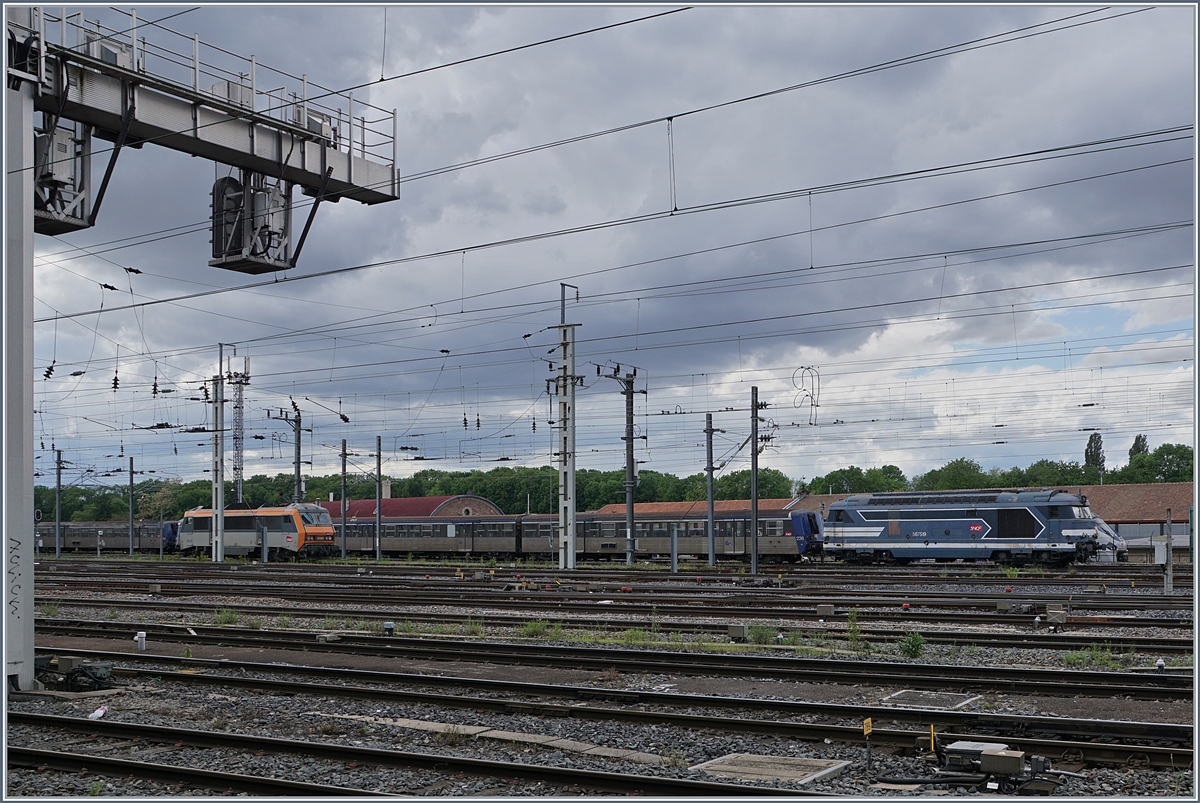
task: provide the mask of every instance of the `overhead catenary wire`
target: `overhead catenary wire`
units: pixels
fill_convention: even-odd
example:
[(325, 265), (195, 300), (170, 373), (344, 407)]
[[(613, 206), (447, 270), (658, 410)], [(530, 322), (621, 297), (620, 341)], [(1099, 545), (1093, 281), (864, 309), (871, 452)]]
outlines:
[[(724, 101), (718, 104), (691, 109), (638, 122), (540, 145), (435, 169), (415, 172), (400, 178), (402, 183), (467, 168), (581, 141), (660, 123), (667, 119), (695, 114), (834, 81), (891, 68), (907, 63), (909, 59), (925, 59), (954, 55), (957, 48), (1072, 19), (1094, 13), (1104, 9), (1099, 9), (1001, 33), (874, 65), (849, 71), (803, 83)], [(365, 84), (329, 93), (335, 94), (369, 86)], [(208, 221), (192, 225), (202, 227), (194, 230), (202, 230), (208, 226)], [(1080, 24), (1089, 24), (1115, 18), (1110, 17), (1098, 20), (1093, 20)], [(1131, 13), (1139, 13), (1147, 8), (1115, 16), (1119, 17)], [(1066, 28), (1042, 32), (1033, 35), (1055, 32)], [(392, 80), (410, 76), (405, 74), (387, 80)], [(428, 69), (440, 69), (450, 64)]]
[[(470, 246), (446, 248), (423, 254), (336, 268), (278, 279), (258, 281), (236, 287), (197, 292), (131, 305), (113, 307), (111, 311), (122, 311), (136, 306), (141, 307), (224, 294), (250, 288), (276, 286), (315, 278), (343, 275), (368, 269), (399, 265), (465, 253), (479, 251), (657, 220), (666, 217), (695, 214), (792, 199), (806, 193), (808, 189), (796, 189), (783, 192), (739, 198), (687, 207), (674, 212), (658, 211), (527, 235), (499, 239)], [(961, 205), (1107, 178), (1191, 162), (1190, 157), (1031, 186), (836, 223), (820, 227), (821, 232)], [(67, 314), (63, 317), (94, 314), (96, 309)], [(41, 323), (51, 319), (39, 318), (34, 323)]]
[[(726, 279), (726, 281), (730, 281), (731, 282), (736, 281), (736, 278), (732, 277)], [(315, 331), (314, 332), (310, 332), (310, 335), (315, 336), (316, 336), (320, 333)], [(1024, 350), (1025, 346), (1025, 342), (1021, 344), (1022, 350)], [(470, 325), (481, 325), (477, 323), (475, 324), (467, 324)], [(285, 334), (282, 336), (286, 337), (290, 335)], [(616, 298), (616, 296), (613, 297)], [(465, 312), (467, 311), (462, 311)]]

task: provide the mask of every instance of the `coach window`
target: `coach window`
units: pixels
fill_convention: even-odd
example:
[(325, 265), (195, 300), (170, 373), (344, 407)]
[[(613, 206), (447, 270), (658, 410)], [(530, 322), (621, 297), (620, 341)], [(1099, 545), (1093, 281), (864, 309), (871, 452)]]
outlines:
[(1051, 519), (1059, 519), (1059, 506), (1048, 506), (1048, 517)]
[(840, 523), (845, 522), (844, 511), (839, 509), (840, 510), (833, 511), (831, 520), (836, 523)]

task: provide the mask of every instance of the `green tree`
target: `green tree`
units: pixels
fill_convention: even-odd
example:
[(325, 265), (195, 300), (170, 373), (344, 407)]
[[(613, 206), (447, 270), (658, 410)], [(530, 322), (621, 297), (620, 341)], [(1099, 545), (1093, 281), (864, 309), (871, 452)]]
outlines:
[(1131, 462), (1135, 455), (1143, 454), (1148, 454), (1149, 450), (1146, 436), (1143, 434), (1137, 434), (1129, 450), (1128, 455)]
[(688, 476), (682, 479), (683, 489), (683, 501), (702, 501), (707, 499), (707, 475), (703, 472), (699, 472)]
[(175, 496), (177, 515), (181, 515), (183, 511), (202, 506), (207, 507), (211, 505), (212, 495), (212, 483), (208, 480), (195, 480), (183, 484), (178, 490)]
[[(1032, 464), (1023, 472), (1024, 480), (1021, 484), (1030, 487), (1052, 487), (1068, 485), (1093, 484), (1084, 466), (1072, 461), (1054, 461), (1043, 459)], [(1099, 472), (1091, 465), (1095, 482), (1099, 481)]]
[(1084, 466), (1097, 468), (1099, 472), (1103, 472), (1105, 465), (1105, 458), (1102, 437), (1099, 432), (1093, 432), (1089, 437), (1085, 450), (1084, 457)]
[(1105, 479), (1110, 483), (1121, 484), (1153, 483), (1157, 481), (1156, 471), (1152, 457), (1147, 453), (1140, 453), (1132, 456), (1128, 464), (1108, 474)]
[(1162, 444), (1152, 452), (1143, 452), (1132, 455), (1127, 465), (1106, 475), (1106, 481), (1113, 483), (1148, 483), (1189, 481), (1193, 478), (1194, 462), (1193, 448), (1184, 444)]
[(1016, 488), (1025, 487), (1032, 484), (1027, 479), (1025, 470), (1015, 466), (1007, 470), (995, 468), (988, 471), (988, 487), (999, 488)]
[(144, 520), (153, 520), (161, 517), (165, 520), (175, 519), (179, 517), (176, 507), (176, 496), (181, 486), (180, 482), (175, 479), (145, 481), (135, 486), (135, 517)]
[(856, 466), (850, 466), (843, 469), (834, 470), (823, 476), (814, 477), (809, 486), (812, 492), (820, 494), (831, 493), (860, 493), (865, 491), (865, 479), (864, 472)]
[[(625, 501), (625, 471), (602, 471), (586, 469), (576, 471), (576, 486), (577, 510), (593, 510), (608, 504), (612, 504)], [(643, 494), (639, 494), (640, 488), (635, 487), (634, 493), (635, 501), (646, 501)], [(558, 480), (556, 471), (553, 488), (556, 496), (558, 492)]]
[(864, 474), (868, 492), (891, 492), (904, 490), (908, 483), (903, 471), (897, 466), (888, 464), (881, 467), (868, 469)]
[[(718, 477), (714, 482), (714, 498), (723, 500), (746, 499), (750, 498), (750, 487), (751, 471), (746, 469)], [(758, 484), (759, 499), (778, 498), (791, 498), (793, 482), (781, 472), (775, 469), (763, 468), (759, 470)]]
[(243, 480), (243, 498), (245, 502), (253, 507), (282, 505), (292, 502), (295, 482), (294, 473), (280, 473), (273, 477), (265, 475), (255, 475)]
[(914, 478), (912, 484), (914, 490), (959, 490), (986, 487), (989, 483), (989, 475), (983, 472), (979, 463), (968, 458), (958, 458), (941, 467)]
[(1182, 444), (1163, 444), (1154, 450), (1150, 455), (1157, 482), (1180, 482), (1192, 480), (1193, 475), (1193, 465), (1194, 457), (1192, 447)]
[(819, 476), (804, 484), (810, 493), (818, 494), (833, 493), (877, 493), (904, 490), (907, 486), (907, 481), (902, 471), (895, 465), (887, 465), (877, 468), (871, 468), (864, 471), (855, 465), (833, 471), (823, 476)]

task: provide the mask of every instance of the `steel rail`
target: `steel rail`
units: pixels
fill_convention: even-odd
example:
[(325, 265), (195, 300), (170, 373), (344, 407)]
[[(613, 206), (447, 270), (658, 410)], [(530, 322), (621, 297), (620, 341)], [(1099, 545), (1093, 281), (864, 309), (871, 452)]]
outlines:
[[(611, 606), (605, 606), (606, 612), (626, 615), (641, 614), (653, 616), (667, 614), (686, 617), (707, 616), (774, 618), (780, 620), (824, 622), (829, 619), (817, 612), (815, 606), (804, 609), (775, 609), (719, 607), (717, 612), (709, 613), (695, 605), (685, 606), (669, 606), (643, 602), (631, 603), (616, 597)], [(858, 614), (859, 621), (878, 621), (937, 624), (1033, 624), (1033, 613), (963, 613), (893, 608), (889, 610), (859, 609)], [(477, 601), (457, 599), (408, 600), (401, 605), (452, 605), (459, 607), (505, 608), (510, 610), (535, 612), (559, 620), (562, 612), (597, 613), (597, 603), (564, 603), (557, 600)], [(1068, 615), (1066, 624), (1073, 626), (1091, 626), (1152, 627), (1168, 629), (1193, 629), (1194, 621), (1189, 618), (1137, 617), (1118, 615)], [(50, 603), (76, 600), (87, 606), (90, 597), (54, 597), (45, 595), (41, 598)], [(359, 609), (355, 611), (340, 611), (339, 615), (354, 613), (355, 618), (371, 618), (382, 615), (379, 611)], [(361, 604), (361, 594), (352, 598), (342, 596), (333, 601), (344, 604)], [(304, 615), (305, 611), (321, 609), (286, 607), (290, 615)], [(253, 598), (278, 598), (265, 589), (259, 589)], [(834, 618), (839, 619), (847, 615), (847, 611), (835, 611)], [(1045, 614), (1044, 606), (1030, 606)], [(396, 612), (393, 616), (404, 619), (404, 612)], [(388, 603), (372, 601), (372, 606)], [(387, 613), (384, 618), (392, 618), (393, 614)], [(220, 607), (238, 607), (226, 604)], [(154, 603), (162, 608), (161, 601)]]
[[(1029, 647), (1058, 650), (1088, 649), (1099, 641), (1112, 650), (1172, 654), (1192, 654), (1195, 647), (1193, 639), (1164, 637), (1067, 635), (1062, 633), (1036, 632), (1025, 633), (978, 631), (926, 631), (921, 634), (928, 643), (1018, 648)], [(176, 602), (171, 605), (172, 611), (210, 613), (226, 609), (249, 615), (300, 617), (301, 613), (310, 618), (340, 617), (375, 622), (394, 620), (405, 622), (468, 624), (477, 623), (484, 626), (516, 628), (528, 623), (531, 618), (506, 614), (470, 614), (427, 612), (386, 612), (339, 608), (298, 609), (293, 606), (274, 606), (250, 604), (198, 603)], [(555, 618), (556, 623), (575, 629), (602, 630), (618, 626), (663, 632), (728, 634), (728, 622), (691, 622), (656, 618), (646, 621), (628, 621), (573, 616)], [(162, 611), (161, 602), (147, 600), (78, 598), (38, 595), (34, 604), (95, 608), (100, 607)], [(906, 636), (895, 627), (883, 628), (860, 628), (861, 636), (876, 641), (898, 641)], [(847, 638), (845, 628), (823, 627), (814, 632), (829, 638)], [(805, 634), (804, 628), (777, 626), (781, 632)], [(1095, 621), (1090, 626), (1133, 626), (1125, 623)], [(1002, 624), (1023, 625), (1027, 623), (1010, 615)], [(48, 623), (56, 619), (39, 617), (38, 622)], [(906, 628), (911, 629), (916, 624), (905, 621)]]
[[(842, 706), (839, 718), (856, 720), (853, 725), (791, 722), (786, 720), (687, 714), (486, 698), (346, 685), (315, 686), (311, 683), (210, 674), (206, 675), (146, 669), (123, 674), (151, 675), (161, 680), (230, 688), (235, 687), (288, 695), (304, 694), (378, 701), (414, 703), (507, 714), (516, 713), (545, 717), (569, 717), (594, 721), (619, 721), (723, 732), (768, 734), (808, 741), (830, 740), (857, 745), (862, 735), (861, 717), (868, 716), (879, 723), (901, 720), (935, 726), (946, 741), (994, 738), (1000, 724), (1005, 725), (1001, 736), (1010, 748), (1058, 759), (1080, 759), (1095, 764), (1146, 766), (1161, 769), (1178, 769), (1190, 766), (1194, 757), (1191, 747), (1116, 743), (1121, 738), (1147, 740), (1149, 733), (1162, 741), (1169, 731), (1174, 742), (1191, 742), (1192, 727), (1133, 723), (1133, 730), (1145, 731), (1135, 736), (1121, 733), (1126, 723), (1089, 720), (1056, 721), (1050, 717), (1008, 717), (980, 724), (979, 717), (954, 717), (948, 712), (925, 709), (913, 711), (863, 706)], [(911, 749), (926, 732), (878, 727), (871, 732), (876, 743)], [(1092, 738), (1070, 740), (1037, 736), (1044, 730)], [(706, 699), (688, 696), (686, 703), (671, 701), (674, 705), (705, 706)], [(797, 714), (797, 706), (775, 706), (774, 713)], [(800, 710), (810, 714), (822, 708), (831, 714), (829, 705)], [(1107, 741), (1098, 743), (1091, 740), (1100, 732)], [(975, 727), (962, 729), (974, 720)]]
[(757, 795), (780, 796), (826, 796), (801, 790), (599, 771), (489, 760), (318, 742), (301, 742), (289, 739), (111, 721), (18, 712), (8, 712), (9, 722), (124, 738), (206, 747), (218, 746), (254, 752), (265, 751), (305, 755), (339, 762), (435, 770), (450, 775), (461, 773), (497, 778), (540, 781), (563, 787), (579, 786), (613, 791), (671, 795), (736, 797)]
[[(430, 705), (502, 713), (532, 714), (538, 717), (570, 717), (579, 719), (665, 725), (692, 730), (710, 730), (735, 733), (767, 733), (813, 742), (829, 737), (839, 742), (858, 744), (863, 734), (862, 720), (848, 726), (819, 723), (794, 723), (788, 720), (735, 718), (696, 714), (680, 714), (544, 702), (523, 702), (456, 695), (422, 693), (418, 691), (312, 684), (219, 675), (198, 676), (183, 672), (158, 672), (153, 675), (173, 681), (272, 691), (279, 694), (307, 694), (352, 697), (359, 700), (416, 702)], [(1160, 745), (1097, 743), (1036, 736), (1043, 729), (1059, 734), (1066, 730), (1051, 717), (1025, 718), (1025, 729), (1010, 726), (1004, 738), (1012, 748), (1060, 759), (1064, 755), (1081, 755), (1090, 763), (1141, 763), (1148, 760), (1153, 768), (1180, 768), (1192, 765), (1192, 749)], [(878, 727), (870, 732), (876, 743), (911, 748), (928, 730), (904, 731)], [(1123, 730), (1120, 723), (1098, 723), (1093, 719), (1083, 726), (1077, 723), (1067, 726), (1076, 736), (1130, 738), (1113, 732)], [(946, 719), (926, 708), (919, 724), (936, 725), (946, 741), (980, 738), (980, 730), (945, 731)], [(885, 707), (860, 707), (877, 723), (905, 715)], [(1193, 729), (1176, 726), (1174, 741), (1190, 741)], [(1164, 738), (1165, 726), (1155, 729)]]
[[(555, 697), (686, 708), (723, 708), (773, 713), (779, 716), (813, 716), (853, 719), (872, 718), (882, 722), (889, 720), (921, 725), (937, 724), (988, 733), (1052, 733), (1062, 737), (1081, 738), (1104, 734), (1105, 738), (1192, 743), (1195, 730), (1192, 725), (1115, 720), (1100, 720), (910, 707), (889, 707), (765, 698), (719, 696), (514, 681), (304, 665), (267, 663), (221, 659), (187, 658), (61, 648), (38, 648), (43, 654), (58, 655), (72, 654), (103, 660), (199, 667), (217, 671), (255, 672), (260, 674), (289, 675), (389, 685), (388, 693), (405, 696), (407, 687), (463, 688), (536, 697)], [(125, 676), (168, 676), (205, 683), (232, 677), (234, 684), (253, 684), (257, 680), (240, 675), (200, 674), (185, 672), (166, 674), (159, 668), (118, 667), (113, 672)]]
[[(22, 747), (7, 743), (6, 749), (8, 767), (49, 768), (65, 772), (93, 773), (110, 776), (144, 778), (173, 784), (177, 783), (223, 791), (227, 790), (259, 795), (277, 795), (284, 794), (320, 798), (346, 796), (398, 796), (389, 793), (254, 776), (86, 754)], [(11, 722), (26, 716), (10, 712), (7, 719)], [(56, 724), (55, 727), (70, 727)]]
[[(464, 559), (460, 565), (403, 563), (387, 560), (365, 566), (360, 562), (287, 562), (264, 565), (231, 561), (217, 565), (170, 557), (161, 562), (131, 561), (114, 552), (100, 561), (136, 573), (179, 571), (193, 572), (202, 571), (214, 576), (221, 573), (263, 569), (301, 574), (354, 575), (369, 571), (379, 576), (461, 575), (468, 571), (492, 573), (497, 577), (536, 573), (559, 576), (551, 562), (523, 562), (520, 567), (497, 560)], [(1011, 581), (1012, 570), (992, 564), (913, 564), (905, 567), (859, 566), (853, 571), (836, 562), (804, 562), (768, 565), (759, 577), (782, 576), (789, 579), (857, 582), (876, 577), (902, 582), (908, 579), (921, 582), (963, 579), (1002, 582)], [(717, 583), (732, 580), (754, 583), (754, 579), (744, 574), (745, 564), (739, 561), (711, 567), (699, 561), (692, 563), (681, 559), (679, 572), (672, 574), (655, 567), (629, 568), (623, 565), (594, 563), (580, 565), (570, 574), (572, 578), (607, 580), (634, 578), (670, 581), (689, 581), (696, 575)], [(1017, 574), (1022, 580), (1072, 583), (1079, 581), (1090, 583), (1152, 578), (1161, 581), (1163, 573), (1162, 565), (1138, 563), (1074, 564), (1065, 569), (1020, 567)], [(39, 555), (41, 566), (50, 571), (62, 570), (88, 572), (98, 562), (91, 558), (53, 558)], [(1176, 576), (1192, 574), (1191, 563), (1179, 563), (1174, 568)]]
[[(621, 596), (622, 601), (685, 614), (707, 606), (719, 606), (723, 612), (733, 611), (740, 615), (763, 615), (764, 610), (812, 608), (822, 603), (843, 607), (899, 606), (907, 602), (911, 607), (996, 609), (1001, 603), (1031, 607), (1042, 613), (1050, 602), (1078, 609), (1120, 611), (1147, 609), (1162, 610), (1192, 610), (1192, 596), (1055, 594), (1032, 597), (1023, 593), (1004, 592), (966, 596), (952, 592), (915, 594), (883, 591), (849, 595), (844, 592), (795, 594), (786, 589), (751, 594), (742, 589), (701, 592), (693, 589), (682, 595), (676, 589), (670, 594), (657, 595), (626, 587), (607, 587), (590, 592), (579, 592), (574, 586), (525, 582), (525, 587), (497, 589), (484, 584), (458, 589), (430, 586), (431, 581), (411, 587), (389, 587), (364, 580), (352, 591), (359, 599), (370, 598), (376, 604), (399, 604), (521, 606), (541, 605), (573, 610), (590, 610), (598, 593)], [(84, 580), (63, 584), (39, 581), (43, 591), (52, 587), (81, 591), (145, 593), (152, 584), (160, 596), (188, 596), (209, 595), (266, 597), (311, 602), (342, 601), (347, 597), (344, 590), (305, 586), (279, 578), (273, 583), (247, 582), (217, 584)]]
[[(595, 669), (615, 668), (635, 672), (647, 672), (780, 678), (792, 680), (879, 685), (901, 685), (914, 688), (980, 690), (1097, 697), (1120, 695), (1144, 699), (1192, 699), (1193, 676), (1168, 674), (1126, 674), (1109, 672), (873, 662), (755, 655), (737, 655), (649, 650), (600, 649), (557, 645), (380, 637), (359, 637), (331, 642), (319, 642), (314, 638), (298, 638), (258, 631), (235, 631), (223, 628), (194, 629), (196, 633), (160, 630), (155, 639), (178, 643), (206, 643), (230, 646), (351, 653), (413, 659), (484, 661), (496, 663)], [(48, 630), (69, 635), (82, 635), (65, 624), (53, 623)], [(95, 635), (111, 639), (114, 628), (94, 628)], [(129, 625), (121, 625), (122, 637), (130, 633)]]
[[(619, 586), (634, 584), (644, 591), (677, 592), (682, 588), (718, 591), (742, 591), (788, 589), (823, 593), (846, 592), (848, 587), (883, 585), (902, 590), (907, 586), (925, 586), (937, 584), (1034, 588), (1047, 587), (1073, 587), (1089, 593), (1103, 593), (1142, 588), (1163, 588), (1162, 573), (1114, 577), (1065, 577), (1061, 578), (988, 576), (932, 576), (909, 577), (863, 574), (841, 576), (799, 577), (788, 575), (746, 581), (744, 576), (713, 577), (678, 575), (666, 580), (650, 574), (615, 573), (588, 577), (576, 574), (539, 577), (492, 575), (477, 580), (466, 573), (452, 574), (397, 576), (372, 568), (369, 573), (351, 574), (279, 570), (274, 563), (267, 567), (241, 566), (233, 573), (193, 571), (184, 578), (179, 572), (131, 572), (111, 564), (94, 564), (90, 572), (43, 571), (38, 580), (68, 582), (73, 581), (96, 582), (95, 569), (96, 565), (110, 565), (119, 570), (123, 580), (142, 582), (218, 581), (243, 580), (255, 575), (290, 583), (300, 579), (336, 586), (348, 586), (367, 580), (379, 586), (400, 587), (450, 581), (473, 587), (518, 583), (522, 580), (538, 584), (555, 583)], [(1176, 574), (1173, 579), (1178, 590), (1191, 589), (1191, 574)]]

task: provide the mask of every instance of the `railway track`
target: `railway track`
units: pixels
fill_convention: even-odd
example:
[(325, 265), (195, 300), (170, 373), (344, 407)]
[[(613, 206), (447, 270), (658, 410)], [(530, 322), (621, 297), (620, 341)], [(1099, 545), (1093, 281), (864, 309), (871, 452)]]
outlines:
[(569, 583), (520, 581), (500, 587), (494, 583), (481, 582), (448, 588), (444, 581), (419, 581), (403, 586), (366, 577), (355, 584), (352, 594), (340, 588), (305, 586), (276, 576), (271, 582), (168, 582), (148, 583), (126, 580), (97, 580), (95, 576), (77, 579), (37, 579), (38, 592), (154, 593), (173, 598), (214, 593), (223, 597), (262, 597), (333, 604), (371, 599), (373, 604), (489, 605), (551, 601), (559, 605), (595, 605), (596, 595), (614, 595), (627, 601), (694, 612), (703, 605), (719, 605), (722, 612), (752, 606), (756, 610), (816, 610), (817, 605), (830, 604), (842, 607), (901, 606), (996, 610), (998, 605), (1027, 606), (1044, 613), (1046, 605), (1053, 604), (1095, 611), (1166, 610), (1192, 610), (1194, 599), (1180, 595), (1087, 593), (1083, 594), (1043, 593), (1035, 596), (1010, 592), (987, 593), (880, 591), (849, 593), (834, 588), (826, 592), (807, 589), (802, 593), (783, 588), (769, 589), (692, 588), (685, 592), (677, 586), (662, 594), (613, 583), (591, 583), (583, 587)]
[[(1090, 697), (1125, 696), (1139, 699), (1192, 700), (1192, 675), (1149, 674), (910, 664), (788, 657), (635, 650), (481, 641), (467, 641), (339, 635), (336, 642), (319, 642), (311, 632), (302, 633), (173, 626), (138, 623), (152, 641), (292, 650), (324, 651), (419, 659), (481, 661), (514, 665), (551, 666), (602, 670), (738, 677), (765, 677), (814, 682), (874, 685), (894, 685), (921, 689), (1010, 692)], [(129, 639), (133, 628), (128, 624), (101, 622), (71, 622), (47, 621), (34, 632), (80, 637)]]
[[(130, 560), (116, 556), (99, 560), (39, 559), (39, 571), (87, 574), (99, 564), (121, 566), (121, 573), (149, 577), (178, 573), (215, 578), (238, 572), (263, 570), (300, 576), (354, 577), (362, 570), (398, 579), (429, 576), (446, 578), (478, 572), (494, 575), (497, 580), (511, 580), (517, 574), (528, 576), (566, 576), (583, 581), (692, 581), (699, 575), (706, 582), (752, 582), (756, 579), (781, 578), (792, 582), (863, 583), (918, 583), (967, 581), (999, 584), (1016, 579), (1063, 585), (1118, 584), (1141, 581), (1162, 583), (1163, 567), (1153, 564), (1079, 564), (1063, 569), (1008, 569), (990, 564), (913, 564), (906, 567), (862, 566), (851, 569), (836, 563), (808, 563), (763, 566), (757, 578), (747, 575), (745, 563), (713, 567), (698, 563), (684, 564), (676, 575), (647, 565), (630, 570), (623, 564), (581, 564), (567, 574), (548, 564), (465, 561), (455, 566), (442, 561), (426, 564), (388, 561), (316, 562), (259, 564), (235, 561), (217, 564), (192, 560), (169, 559), (164, 561)], [(1193, 565), (1184, 563), (1174, 565), (1174, 578), (1177, 584), (1190, 586)]]
[[(164, 671), (156, 656), (138, 656), (135, 662), (156, 664), (150, 668), (123, 668), (117, 671), (122, 677), (151, 678), (157, 683), (186, 683), (288, 695), (316, 694), (391, 703), (419, 704), (504, 713), (515, 711), (540, 716), (659, 724), (675, 727), (738, 733), (764, 733), (807, 741), (832, 740), (856, 744), (861, 740), (862, 719), (871, 718), (877, 725), (872, 734), (877, 743), (910, 750), (932, 724), (946, 741), (1002, 738), (1014, 748), (1060, 760), (1174, 769), (1192, 764), (1193, 727), (1186, 725), (1009, 715), (917, 708), (852, 705), (621, 690), (330, 668), (180, 658), (169, 663), (210, 670), (206, 673)], [(714, 709), (732, 711), (732, 715), (675, 713), (679, 710)], [(438, 694), (415, 690), (424, 687), (448, 688), (469, 694)], [(546, 697), (584, 700), (582, 704), (544, 703)], [(129, 659), (120, 653), (89, 653), (105, 660)], [(624, 708), (598, 707), (597, 701), (621, 703)], [(275, 679), (282, 675), (303, 677), (303, 681)], [(915, 731), (887, 726), (914, 725)], [(313, 679), (329, 682), (314, 686)], [(794, 720), (820, 718), (821, 722)]]
[[(442, 776), (464, 773), (492, 779), (543, 782), (557, 787), (670, 796), (793, 796), (811, 794), (799, 790), (558, 767), (485, 760), (442, 754), (431, 754), (252, 735), (30, 713), (9, 712), (8, 724), (93, 735), (108, 750), (113, 750), (112, 740), (118, 740), (117, 749), (145, 744), (175, 747), (223, 748), (251, 755), (268, 753), (287, 754), (345, 765), (431, 770)], [(123, 776), (187, 778), (185, 782), (216, 789), (235, 789), (253, 794), (356, 795), (377, 795), (386, 793), (299, 783), (285, 779), (248, 776), (172, 765), (109, 758), (87, 753), (69, 753), (16, 746), (9, 742), (7, 749), (9, 766), (48, 766), (67, 771), (85, 770)]]
[[(550, 565), (508, 564), (486, 566), (470, 562), (430, 565), (356, 560), (352, 563), (294, 562), (264, 564), (236, 561), (217, 564), (205, 561), (177, 560), (164, 561), (107, 559), (78, 561), (42, 559), (35, 564), (38, 574), (93, 577), (97, 566), (113, 566), (120, 575), (142, 578), (188, 577), (214, 579), (247, 574), (269, 574), (304, 579), (319, 577), (329, 582), (346, 582), (368, 573), (374, 578), (400, 581), (433, 578), (444, 580), (481, 575), (506, 583), (520, 576), (538, 579), (555, 578), (577, 582), (609, 582), (670, 585), (700, 581), (706, 584), (753, 586), (776, 581), (790, 587), (817, 584), (833, 585), (884, 584), (897, 586), (940, 583), (1003, 584), (1016, 581), (1030, 584), (1082, 587), (1094, 585), (1162, 587), (1164, 571), (1159, 565), (1117, 566), (1110, 564), (1078, 567), (1066, 570), (1022, 569), (969, 565), (835, 568), (818, 564), (762, 567), (758, 575), (749, 575), (744, 565), (730, 570), (713, 569), (706, 565), (682, 567), (676, 574), (641, 565), (632, 569), (622, 565), (562, 570)], [(1180, 563), (1174, 567), (1174, 583), (1180, 588), (1191, 588), (1192, 565)]]
[[(1086, 649), (1100, 641), (1112, 651), (1176, 655), (1186, 655), (1194, 652), (1194, 641), (1189, 638), (1152, 638), (1148, 637), (1075, 635), (1042, 631), (1018, 633), (957, 630), (952, 633), (927, 630), (921, 634), (927, 643), (972, 646), (1074, 650)], [(366, 611), (345, 607), (303, 608), (271, 605), (173, 602), (171, 611), (215, 616), (219, 611), (230, 610), (249, 616), (336, 618), (373, 622), (378, 625), (387, 620), (419, 624), (516, 628), (533, 621), (533, 617), (502, 614), (474, 614), (398, 611)], [(564, 627), (599, 632), (617, 627), (691, 634), (727, 635), (729, 623), (665, 620), (657, 617), (634, 621), (619, 621), (607, 618), (556, 615), (554, 621)], [(76, 598), (41, 595), (35, 598), (38, 605), (161, 611), (161, 603), (151, 600)], [(1103, 618), (1067, 617), (1071, 627), (1099, 627), (1126, 626), (1159, 627), (1158, 620), (1115, 621)], [(860, 628), (861, 636), (875, 642), (890, 642), (904, 638), (903, 628)], [(844, 639), (848, 637), (847, 629), (824, 625), (813, 632), (825, 638)], [(1010, 616), (975, 624), (1025, 625), (1025, 620)], [(803, 636), (808, 630), (784, 626), (779, 628), (782, 634), (794, 630)], [(906, 626), (914, 627), (931, 621), (907, 618)], [(38, 619), (45, 626), (53, 619)]]

